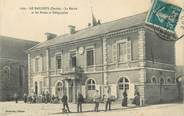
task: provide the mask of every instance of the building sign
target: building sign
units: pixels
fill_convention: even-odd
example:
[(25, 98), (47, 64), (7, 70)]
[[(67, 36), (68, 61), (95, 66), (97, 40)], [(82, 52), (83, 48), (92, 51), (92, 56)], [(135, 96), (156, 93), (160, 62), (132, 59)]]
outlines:
[(158, 27), (164, 30), (166, 30), (170, 32), (175, 33), (175, 28), (177, 24), (182, 8), (179, 7), (173, 4), (160, 0), (154, 0), (154, 1), (150, 10), (147, 17), (146, 22), (148, 24), (153, 26)]

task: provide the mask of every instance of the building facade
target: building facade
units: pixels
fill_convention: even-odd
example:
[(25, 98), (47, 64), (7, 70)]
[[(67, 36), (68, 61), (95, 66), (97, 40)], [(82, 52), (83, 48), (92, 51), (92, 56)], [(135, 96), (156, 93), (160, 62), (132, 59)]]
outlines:
[(68, 96), (70, 102), (75, 102), (77, 97), (77, 93), (81, 92), (86, 99), (89, 100), (93, 99), (95, 90), (99, 90), (101, 97), (106, 94), (108, 90), (118, 99), (121, 100), (123, 96), (123, 90), (127, 90), (129, 99), (134, 97), (134, 92), (139, 90), (142, 99), (142, 103), (148, 104), (164, 102), (168, 102), (177, 99), (177, 89), (175, 81), (175, 42), (171, 42), (160, 39), (155, 33), (153, 28), (148, 26), (144, 23), (147, 13), (143, 13), (128, 17), (102, 24), (91, 26), (85, 29), (76, 31), (73, 27), (71, 33), (59, 36), (48, 40), (28, 50), (28, 60), (29, 64), (28, 68), (29, 82), (29, 93), (32, 94), (36, 93), (37, 95), (47, 91), (51, 94), (61, 97), (65, 92)]
[(184, 45), (183, 47), (184, 43), (184, 38), (182, 38), (176, 42), (176, 67), (177, 65), (176, 70), (176, 80), (178, 84), (179, 99), (182, 100), (184, 100), (184, 91), (183, 93), (184, 89)]
[(15, 93), (20, 97), (21, 99), (24, 93), (28, 93), (28, 78), (27, 65), (27, 57), (26, 50), (32, 47), (38, 43), (39, 42), (36, 42), (24, 40), (8, 37), (2, 36), (0, 36), (0, 100), (12, 100)]

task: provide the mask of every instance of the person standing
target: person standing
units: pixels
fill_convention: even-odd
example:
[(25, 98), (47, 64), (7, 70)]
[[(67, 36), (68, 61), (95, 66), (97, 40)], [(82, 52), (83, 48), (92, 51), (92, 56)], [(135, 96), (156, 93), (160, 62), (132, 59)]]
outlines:
[(45, 98), (46, 96), (46, 100), (45, 103), (48, 104), (46, 103), (50, 102), (50, 94), (48, 92), (47, 90), (46, 94)]
[(95, 106), (94, 111), (98, 112), (99, 110), (99, 106), (100, 98), (99, 91), (97, 89), (94, 97)]
[(124, 92), (123, 91), (123, 96), (122, 105), (123, 107), (127, 107), (128, 102), (127, 104), (128, 100), (126, 88)]
[(105, 102), (106, 104), (105, 111), (109, 110), (110, 112), (111, 108), (111, 94), (109, 90), (108, 89), (107, 94), (105, 97)]
[(80, 93), (78, 94), (77, 105), (77, 112), (82, 112), (82, 104), (84, 101), (83, 95)]
[(61, 100), (63, 104), (63, 109), (65, 112), (65, 107), (66, 107), (68, 112), (72, 112), (69, 110), (68, 102), (68, 98), (66, 94), (64, 94)]
[(24, 103), (28, 103), (27, 102), (28, 97), (26, 93), (24, 93)]
[(140, 94), (137, 90), (135, 93), (135, 95), (134, 99), (132, 103), (136, 105), (136, 106), (140, 106)]
[(18, 103), (18, 96), (16, 92), (14, 95), (15, 102)]

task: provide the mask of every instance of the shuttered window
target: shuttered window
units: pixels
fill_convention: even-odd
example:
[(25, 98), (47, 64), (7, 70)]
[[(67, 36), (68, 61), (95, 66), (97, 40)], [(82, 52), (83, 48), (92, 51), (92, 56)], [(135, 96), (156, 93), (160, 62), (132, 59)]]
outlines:
[(93, 49), (89, 49), (88, 51), (87, 49), (87, 66), (95, 65), (94, 64), (94, 50)]

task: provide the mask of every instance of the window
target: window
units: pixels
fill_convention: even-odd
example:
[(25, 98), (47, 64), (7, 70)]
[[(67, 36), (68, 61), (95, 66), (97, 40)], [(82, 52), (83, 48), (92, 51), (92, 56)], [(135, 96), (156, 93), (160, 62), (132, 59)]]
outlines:
[(122, 61), (126, 61), (127, 56), (126, 47), (126, 42), (122, 42), (124, 43), (119, 43), (118, 46), (118, 52), (119, 60)]
[(157, 83), (157, 81), (155, 77), (152, 78), (152, 83)]
[(34, 65), (34, 72), (41, 72), (42, 70), (42, 66), (43, 68), (42, 63), (43, 65), (42, 60), (42, 56), (37, 56), (34, 61), (35, 62)]
[(63, 84), (60, 82), (57, 83), (57, 89), (56, 87), (57, 91), (62, 91), (63, 87)]
[(6, 66), (3, 67), (4, 72), (4, 76), (7, 78), (10, 78), (10, 67)]
[(87, 89), (90, 90), (95, 90), (95, 81), (91, 79), (90, 78), (87, 82)]
[(57, 55), (56, 58), (56, 67), (57, 69), (61, 69), (61, 55)]
[(121, 78), (118, 82), (118, 88), (122, 90), (127, 89), (129, 89), (129, 80), (128, 79), (123, 77), (124, 78)]
[(160, 80), (160, 84), (164, 84), (164, 79), (162, 77)]
[(89, 49), (91, 50), (87, 50), (87, 66), (95, 65), (94, 64), (94, 55), (93, 51), (94, 53), (93, 49)]
[(71, 65), (72, 67), (76, 67), (77, 63), (76, 65), (76, 53), (71, 53)]
[(172, 82), (170, 77), (168, 77), (167, 82), (169, 84), (173, 83)]
[(38, 72), (39, 70), (39, 58), (37, 58), (39, 57), (35, 58), (35, 72)]

